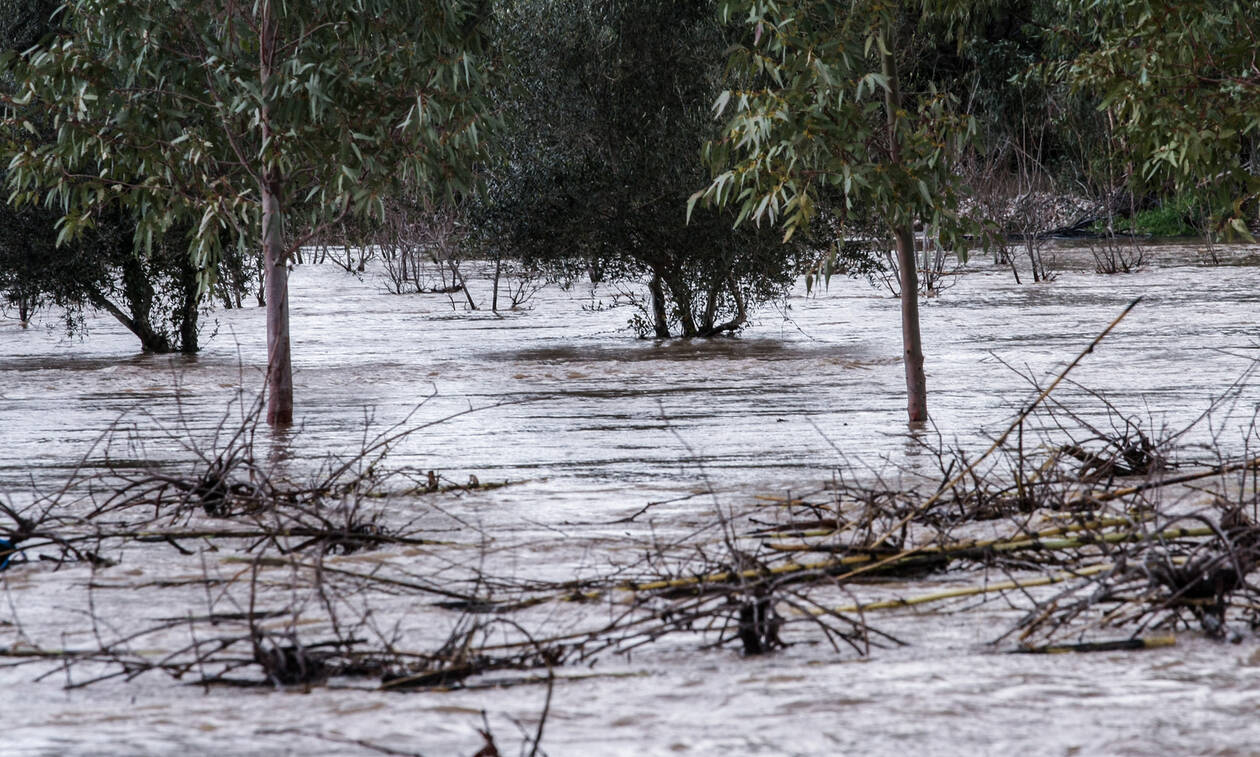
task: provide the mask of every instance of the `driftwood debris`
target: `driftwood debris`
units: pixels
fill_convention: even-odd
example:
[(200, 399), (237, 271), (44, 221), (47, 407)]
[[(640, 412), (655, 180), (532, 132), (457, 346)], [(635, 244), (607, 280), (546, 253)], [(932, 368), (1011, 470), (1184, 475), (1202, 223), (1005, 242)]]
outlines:
[[(283, 474), (255, 445), (260, 403), (202, 448), (191, 444), (189, 465), (161, 469), (123, 465), (72, 483), (19, 511), (0, 502), (0, 557), (9, 576), (75, 564), (94, 567), (86, 591), (161, 590), (186, 602), (113, 636), (99, 630), (75, 645), (45, 638), (0, 649), (11, 664), (54, 667), (74, 687), (154, 673), (201, 685), (288, 687), (352, 685), (404, 692), (547, 683), (574, 677), (560, 670), (614, 654), (639, 653), (668, 639), (762, 656), (805, 641), (858, 655), (905, 643), (890, 627), (931, 617), (966, 622), (1000, 603), (1008, 612), (992, 648), (1041, 653), (1148, 650), (1188, 632), (1224, 639), (1260, 625), (1260, 590), (1251, 578), (1260, 560), (1260, 458), (1251, 455), (1180, 461), (1174, 435), (1161, 437), (1127, 416), (1104, 430), (1068, 410), (1058, 395), (1069, 374), (1137, 305), (1134, 301), (1023, 407), (980, 455), (921, 440), (928, 465), (912, 473), (838, 470), (829, 482), (740, 505), (720, 504), (692, 530), (666, 538), (654, 531), (650, 504), (626, 520), (590, 522), (601, 534), (588, 548), (609, 542), (617, 547), (581, 576), (540, 577), (518, 566), (537, 567), (539, 544), (479, 528), (451, 507), (502, 484), (452, 483), (433, 470), (390, 468), (389, 451), (419, 428), (396, 426), (364, 438), (361, 448), (308, 467), (305, 477)], [(156, 550), (180, 569), (136, 581), (107, 565)], [(648, 535), (639, 541), (607, 535), (611, 524)], [(187, 607), (192, 592), (211, 599)], [(673, 500), (702, 508), (700, 497)]]

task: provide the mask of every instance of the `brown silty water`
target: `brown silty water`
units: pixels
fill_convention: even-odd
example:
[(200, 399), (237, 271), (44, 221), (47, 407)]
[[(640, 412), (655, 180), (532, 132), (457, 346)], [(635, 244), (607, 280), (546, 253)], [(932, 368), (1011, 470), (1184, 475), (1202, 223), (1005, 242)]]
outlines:
[[(737, 339), (637, 341), (625, 329), (629, 310), (589, 308), (597, 294), (544, 289), (523, 312), (467, 312), (458, 298), (387, 295), (372, 273), (357, 279), (332, 266), (300, 266), (293, 273), (292, 309), (298, 428), (280, 436), (260, 429), (256, 445), (295, 478), (361, 446), (367, 429), (430, 424), (397, 442), (386, 464), (436, 472), (447, 482), (513, 482), (509, 487), (384, 500), (384, 518), (454, 545), (395, 547), (329, 559), (330, 566), (457, 584), (475, 570), (516, 583), (607, 575), (640, 563), (645, 552), (677, 553), (722, 542), (717, 513), (744, 515), (769, 495), (818, 490), (841, 468), (851, 475), (934, 476), (936, 440), (978, 454), (1036, 394), (1029, 377), (1045, 384), (1138, 295), (1144, 299), (1054, 396), (1078, 417), (1105, 427), (1121, 412), (1159, 435), (1196, 425), (1178, 439), (1178, 461), (1188, 466), (1242, 453), (1260, 391), (1247, 372), (1259, 354), (1260, 249), (1226, 248), (1226, 266), (1205, 266), (1195, 246), (1162, 245), (1136, 274), (1097, 276), (1080, 249), (1057, 249), (1059, 277), (1049, 283), (1016, 285), (1007, 269), (976, 261), (945, 292), (922, 303), (932, 429), (906, 433), (896, 301), (861, 281), (839, 280), (810, 297), (800, 288)], [(880, 628), (909, 643), (860, 656), (802, 633), (788, 649), (758, 659), (684, 635), (558, 671), (542, 744), (547, 754), (891, 754), (929, 748), (946, 754), (1257, 754), (1260, 648), (1251, 634), (1234, 646), (1185, 632), (1171, 649), (1064, 656), (1006, 655), (989, 644), (1023, 614), (1015, 600), (898, 610), (880, 617)], [(306, 692), (190, 687), (159, 673), (64, 690), (109, 669), (83, 663), (67, 673), (50, 664), (0, 668), (6, 754), (370, 754), (357, 740), (404, 752), (471, 755), (479, 748), (483, 709), (502, 749), (512, 751), (536, 727), (546, 686), (398, 694), (352, 680)], [(86, 341), (66, 339), (50, 314), (47, 326), (0, 321), (0, 499), (20, 507), (71, 479), (117, 465), (157, 465), (174, 472), (190, 460), (189, 439), (208, 447), (216, 429), (240, 419), (239, 397), (260, 385), (265, 350), (261, 310), (215, 311), (203, 354), (190, 358), (139, 355), (134, 341), (108, 320), (92, 319)], [(0, 647), (83, 648), (168, 618), (243, 609), (244, 595), (197, 580), (215, 576), (226, 586), (243, 571), (237, 551), (187, 542), (188, 556), (159, 543), (111, 545), (112, 568), (44, 563), (33, 553), (1, 575)], [(360, 619), (369, 604), (377, 625), (361, 630), (422, 647), (447, 637), (462, 615), (409, 594), (344, 597), (343, 614)], [(267, 570), (258, 600), (319, 628), (325, 612), (288, 572)], [(546, 603), (515, 618), (559, 632), (618, 614), (625, 604), (611, 598), (584, 605)], [(914, 593), (925, 585), (907, 577), (862, 588), (872, 597)], [(188, 641), (186, 628), (143, 640), (158, 655)], [(969, 585), (989, 577), (946, 573), (930, 579), (932, 588)], [(1029, 437), (1051, 438), (1055, 429), (1034, 422)]]

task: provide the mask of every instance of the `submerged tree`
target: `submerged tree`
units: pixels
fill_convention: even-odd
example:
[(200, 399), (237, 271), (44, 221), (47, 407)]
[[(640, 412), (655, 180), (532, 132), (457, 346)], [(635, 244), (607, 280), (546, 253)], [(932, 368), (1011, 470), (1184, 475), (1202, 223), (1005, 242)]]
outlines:
[(148, 252), (137, 251), (134, 238), (136, 222), (118, 210), (99, 218), (93, 226), (66, 244), (56, 245), (55, 215), (42, 209), (0, 207), (0, 292), (19, 308), (19, 317), (27, 321), (32, 304), (50, 302), (63, 308), (68, 330), (74, 333), (83, 327), (82, 311), (92, 307), (111, 315), (136, 337), (145, 353), (198, 352), (198, 326), (201, 297), (197, 272), (187, 254), (183, 234), (169, 234), (156, 241)]
[(499, 159), (491, 168), (489, 199), (479, 213), (482, 236), (495, 250), (546, 265), (556, 277), (567, 280), (588, 273), (603, 280), (645, 282), (650, 295), (638, 327), (643, 335), (701, 337), (736, 331), (746, 325), (754, 307), (783, 293), (795, 277), (797, 248), (780, 242), (777, 234), (732, 228), (733, 214), (699, 213), (688, 226), (683, 210), (688, 193), (705, 175), (695, 158), (704, 141), (716, 132), (707, 108), (718, 90), (727, 40), (714, 15), (714, 2), (681, 3), (668, 0), (508, 0), (499, 5), (499, 22), (510, 73), (499, 96), (509, 127)]
[(17, 81), (8, 124), (16, 126), (39, 117), (56, 126), (56, 142), (32, 139), (15, 147), (8, 178), (18, 201), (46, 200), (65, 210), (60, 239), (73, 239), (112, 207), (124, 207), (140, 220), (135, 237), (146, 244), (181, 223), (193, 229), (189, 254), (200, 270), (213, 270), (227, 229), (241, 246), (260, 245), (264, 255), (268, 345), (268, 422), (281, 425), (292, 421), (293, 390), (289, 343), (287, 264), (292, 254), (327, 225), (353, 214), (380, 212), (383, 200), (404, 182), (438, 195), (470, 184), (470, 161), (479, 153), (486, 124), (480, 86), (484, 77), (482, 7), (472, 0), (303, 0), (229, 4), (201, 0), (75, 0), (64, 7), (64, 33), (4, 62)]
[[(178, 249), (179, 233), (165, 234), (147, 253), (137, 249), (134, 237), (137, 222), (129, 213), (115, 209), (99, 214), (90, 230), (63, 245), (56, 245), (58, 213), (39, 207), (16, 208), (0, 202), (0, 295), (15, 307), (24, 325), (39, 304), (50, 302), (63, 308), (69, 329), (76, 330), (84, 323), (81, 314), (85, 307), (95, 307), (113, 316), (137, 337), (145, 352), (197, 352), (199, 293), (197, 273), (184, 250)], [(4, 0), (0, 5), (0, 49), (20, 54), (61, 28), (55, 16), (56, 5), (45, 0)], [(13, 124), (0, 126), (0, 143), (13, 144), (29, 140), (56, 141), (50, 122), (39, 118), (26, 120), (19, 128)], [(13, 79), (1, 77), (0, 91), (13, 93)], [(8, 172), (0, 166), (0, 184)]]
[(952, 160), (971, 131), (970, 119), (955, 115), (951, 98), (927, 86), (920, 92), (902, 93), (899, 37), (925, 12), (921, 4), (852, 0), (724, 0), (719, 8), (723, 19), (738, 24), (744, 34), (730, 56), (735, 83), (718, 98), (714, 110), (728, 119), (724, 134), (705, 148), (705, 157), (718, 173), (707, 188), (693, 195), (690, 202), (739, 207), (739, 219), (782, 223), (789, 238), (817, 216), (820, 198), (827, 198), (832, 230), (842, 237), (869, 226), (873, 214), (895, 246), (900, 280), (903, 346), (909, 419), (916, 423), (927, 419), (926, 386), (919, 326), (914, 231), (916, 221), (929, 225), (945, 245), (965, 255), (963, 224), (957, 212), (958, 184)]

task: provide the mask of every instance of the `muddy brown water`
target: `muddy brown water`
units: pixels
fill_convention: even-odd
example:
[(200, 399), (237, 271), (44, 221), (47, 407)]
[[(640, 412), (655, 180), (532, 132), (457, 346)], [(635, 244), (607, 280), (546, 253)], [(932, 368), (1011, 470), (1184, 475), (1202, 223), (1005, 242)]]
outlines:
[[(931, 472), (934, 461), (906, 431), (896, 301), (858, 281), (838, 280), (815, 297), (800, 292), (760, 313), (757, 324), (738, 338), (691, 342), (634, 340), (625, 330), (629, 310), (594, 308), (588, 291), (543, 290), (528, 310), (497, 317), (443, 297), (391, 296), (371, 274), (359, 280), (332, 266), (307, 266), (293, 272), (292, 310), (298, 429), (259, 441), (297, 473), (360, 445), (366, 427), (434, 423), (398, 443), (390, 464), (438, 471), (450, 481), (514, 481), (508, 488), (445, 499), (434, 532), (496, 540), (491, 565), (519, 579), (599, 574), (659, 536), (681, 535), (710, 523), (715, 508), (745, 504), (755, 495), (817, 488), (837, 466)], [(1185, 633), (1170, 650), (1045, 657), (1001, 654), (986, 644), (1019, 615), (1015, 609), (989, 607), (981, 613), (929, 610), (892, 612), (887, 625), (913, 644), (860, 659), (808, 640), (766, 659), (742, 659), (735, 650), (702, 650), (703, 639), (671, 640), (573, 671), (604, 676), (557, 684), (542, 746), (550, 754), (901, 754), (914, 749), (950, 754), (1260, 754), (1260, 642), (1222, 645)], [(1008, 271), (978, 261), (947, 291), (923, 302), (923, 326), (933, 427), (925, 434), (978, 452), (1033, 395), (1028, 376), (1047, 381), (1138, 295), (1143, 302), (1071, 376), (1150, 429), (1180, 430), (1233, 387), (1234, 393), (1180, 440), (1182, 461), (1212, 460), (1211, 446), (1236, 455), (1260, 400), (1260, 383), (1245, 373), (1260, 354), (1260, 269), (1255, 248), (1229, 248), (1226, 266), (1204, 266), (1194, 245), (1164, 245), (1145, 269), (1129, 275), (1095, 276), (1080, 250), (1058, 250), (1061, 273), (1052, 283), (1015, 285)], [(198, 689), (155, 674), (66, 692), (59, 672), (0, 667), (1, 753), (19, 755), (172, 754), (370, 754), (347, 739), (430, 755), (474, 753), (484, 709), (504, 753), (515, 752), (543, 706), (542, 686), (414, 695), (322, 688), (306, 693)], [(52, 315), (27, 329), (0, 319), (0, 497), (19, 505), (80, 471), (105, 466), (101, 437), (114, 433), (113, 464), (182, 465), (187, 438), (207, 440), (241, 390), (257, 387), (265, 352), (261, 310), (211, 313), (204, 353), (192, 358), (137, 355), (135, 341), (108, 320), (92, 318), (86, 340), (65, 338)], [(225, 568), (208, 552), (191, 563), (170, 550), (121, 550), (122, 565), (102, 571), (25, 562), (1, 574), (0, 644), (82, 645), (88, 603), (119, 636), (162, 613), (191, 612), (210, 600), (174, 590), (107, 589)], [(1071, 386), (1055, 396), (1092, 423), (1115, 423), (1099, 399)], [(448, 623), (432, 610), (383, 599), (388, 617), (415, 627)], [(617, 522), (659, 502), (629, 524)]]

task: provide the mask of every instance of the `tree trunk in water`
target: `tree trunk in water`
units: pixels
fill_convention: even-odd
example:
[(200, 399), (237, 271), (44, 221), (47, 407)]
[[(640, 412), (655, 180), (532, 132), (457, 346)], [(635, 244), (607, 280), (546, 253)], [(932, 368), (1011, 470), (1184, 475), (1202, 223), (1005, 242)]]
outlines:
[(907, 392), (907, 408), (909, 422), (918, 423), (927, 420), (926, 381), (919, 323), (918, 294), (917, 290), (918, 284), (915, 261), (913, 233), (908, 224), (894, 231), (900, 272), (900, 289), (903, 353)]
[(676, 275), (666, 280), (668, 292), (672, 295), (678, 315), (681, 332), (681, 336), (685, 338), (695, 338), (699, 333), (694, 319), (693, 308), (693, 294), (682, 279)]
[(268, 351), (267, 386), (268, 400), (267, 422), (273, 425), (287, 425), (292, 423), (293, 411), (293, 387), (290, 345), (287, 279), (287, 268), (281, 236), (281, 213), (277, 189), (268, 175), (262, 182), (262, 218), (266, 300)]
[[(916, 262), (913, 227), (913, 220), (909, 218), (897, 218), (897, 213), (889, 213), (893, 221), (900, 275), (900, 291), (904, 366), (906, 379), (908, 419), (912, 424), (927, 421), (926, 384), (919, 321)], [(888, 38), (891, 25), (886, 25), (883, 31), (886, 43), (881, 54), (882, 71), (888, 83), (885, 100), (890, 151), (890, 163), (894, 166), (900, 165), (901, 155), (898, 133), (902, 107), (897, 68), (893, 53), (894, 41)]]
[(122, 295), (130, 316), (124, 314), (100, 292), (93, 292), (89, 297), (97, 306), (109, 312), (138, 337), (145, 352), (167, 354), (175, 351), (168, 334), (155, 328), (152, 321), (154, 299), (155, 295), (149, 274), (137, 253), (133, 250), (130, 242), (119, 241), (116, 254), (120, 262), (122, 273)]
[(180, 279), (181, 314), (179, 328), (181, 353), (194, 354), (199, 351), (198, 336), (198, 314), (200, 298), (200, 287), (195, 266), (186, 254), (180, 254), (178, 260)]
[[(291, 425), (293, 417), (293, 385), (290, 346), (287, 276), (287, 262), (283, 247), (281, 193), (284, 184), (279, 169), (265, 164), (261, 177), (260, 188), (262, 216), (263, 258), (266, 298), (268, 356), (267, 379), (267, 422), (273, 426)], [(263, 144), (270, 142), (271, 132), (267, 102), (270, 74), (276, 42), (272, 7), (268, 0), (262, 0), (260, 32), (260, 73), (263, 101), (260, 111)]]
[(715, 282), (707, 291), (707, 297), (700, 327), (702, 335), (707, 336), (712, 335), (716, 324), (717, 310), (719, 299), (721, 295), (721, 282)]
[(88, 293), (88, 300), (96, 307), (111, 315), (140, 340), (142, 350), (147, 353), (167, 354), (175, 351), (165, 335), (153, 329), (147, 318), (129, 315), (111, 301), (102, 293), (94, 289)]
[(495, 261), (495, 269), (493, 282), (492, 299), (492, 312), (498, 313), (497, 304), (498, 296), (501, 272), (502, 254), (497, 254)]
[(659, 274), (654, 274), (649, 286), (654, 325), (655, 337), (660, 338), (669, 338), (669, 332), (663, 283)]
[(265, 262), (261, 256), (253, 258), (257, 261), (256, 272), (258, 276), (259, 286), (256, 292), (256, 301), (258, 307), (265, 307), (266, 302), (265, 293)]

